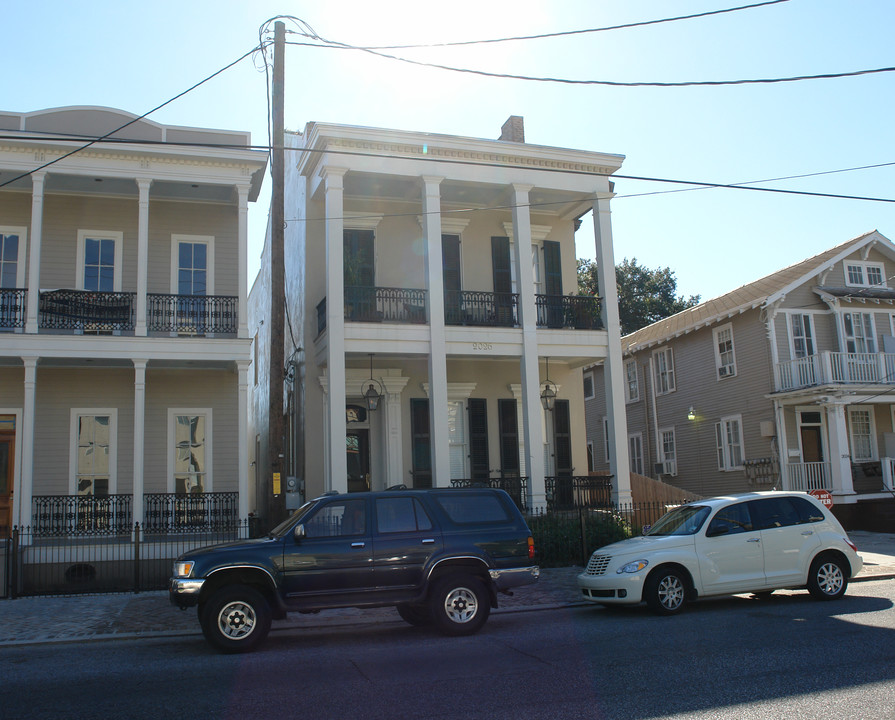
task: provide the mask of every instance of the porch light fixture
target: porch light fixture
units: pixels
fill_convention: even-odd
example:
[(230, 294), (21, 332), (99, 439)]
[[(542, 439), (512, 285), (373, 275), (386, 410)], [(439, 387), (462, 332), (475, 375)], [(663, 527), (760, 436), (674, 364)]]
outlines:
[(692, 421), (696, 419), (695, 411), (694, 410), (693, 406), (690, 406), (688, 410), (687, 417), (688, 420)]
[[(380, 382), (373, 378), (373, 354), (370, 352), (370, 376), (369, 381), (365, 381), (361, 388), (361, 394), (364, 399), (368, 411), (375, 411), (383, 394), (383, 387)], [(365, 391), (363, 385), (369, 383)]]
[(546, 380), (544, 389), (540, 396), (541, 401), (543, 406), (546, 411), (552, 411), (554, 407), (554, 403), (556, 398), (556, 393), (555, 386), (550, 382), (549, 375), (549, 356), (546, 359)]

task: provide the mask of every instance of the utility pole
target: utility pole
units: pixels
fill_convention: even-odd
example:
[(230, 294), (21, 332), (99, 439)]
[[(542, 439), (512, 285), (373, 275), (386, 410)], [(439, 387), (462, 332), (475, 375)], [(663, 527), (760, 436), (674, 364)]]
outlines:
[(270, 281), (270, 361), (268, 457), (270, 470), (268, 503), (269, 513), (268, 523), (272, 527), (286, 517), (285, 498), (284, 428), (285, 294), (284, 233), (285, 228), (284, 199), (284, 82), (285, 24), (281, 21), (276, 21), (275, 28), (272, 97), (272, 191), (271, 214)]

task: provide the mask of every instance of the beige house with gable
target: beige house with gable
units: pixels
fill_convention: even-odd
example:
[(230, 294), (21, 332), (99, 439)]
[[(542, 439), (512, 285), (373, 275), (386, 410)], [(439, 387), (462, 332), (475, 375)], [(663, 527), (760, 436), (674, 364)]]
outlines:
[[(627, 449), (631, 469), (703, 496), (760, 489), (827, 490), (843, 517), (858, 517), (892, 497), (895, 468), (895, 282), (895, 245), (876, 230), (623, 337), (627, 421)], [(595, 471), (607, 468), (601, 367), (585, 372), (589, 464)]]

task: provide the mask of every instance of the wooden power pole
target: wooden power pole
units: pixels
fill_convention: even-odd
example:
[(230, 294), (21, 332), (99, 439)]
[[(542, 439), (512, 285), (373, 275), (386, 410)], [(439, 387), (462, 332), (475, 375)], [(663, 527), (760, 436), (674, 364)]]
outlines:
[(270, 470), (268, 503), (269, 513), (268, 523), (271, 527), (286, 517), (285, 490), (284, 436), (285, 288), (284, 235), (285, 228), (284, 199), (284, 82), (285, 25), (281, 20), (275, 23), (274, 58), (272, 92), (272, 183), (270, 269), (270, 368), (268, 438), (269, 466)]

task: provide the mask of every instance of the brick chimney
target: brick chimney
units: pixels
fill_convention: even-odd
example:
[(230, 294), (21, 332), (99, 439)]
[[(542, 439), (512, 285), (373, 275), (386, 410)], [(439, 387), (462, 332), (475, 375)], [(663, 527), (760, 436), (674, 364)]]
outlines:
[(511, 115), (503, 125), (501, 129), (501, 133), (499, 140), (511, 141), (512, 142), (524, 143), (524, 122), (522, 116)]

